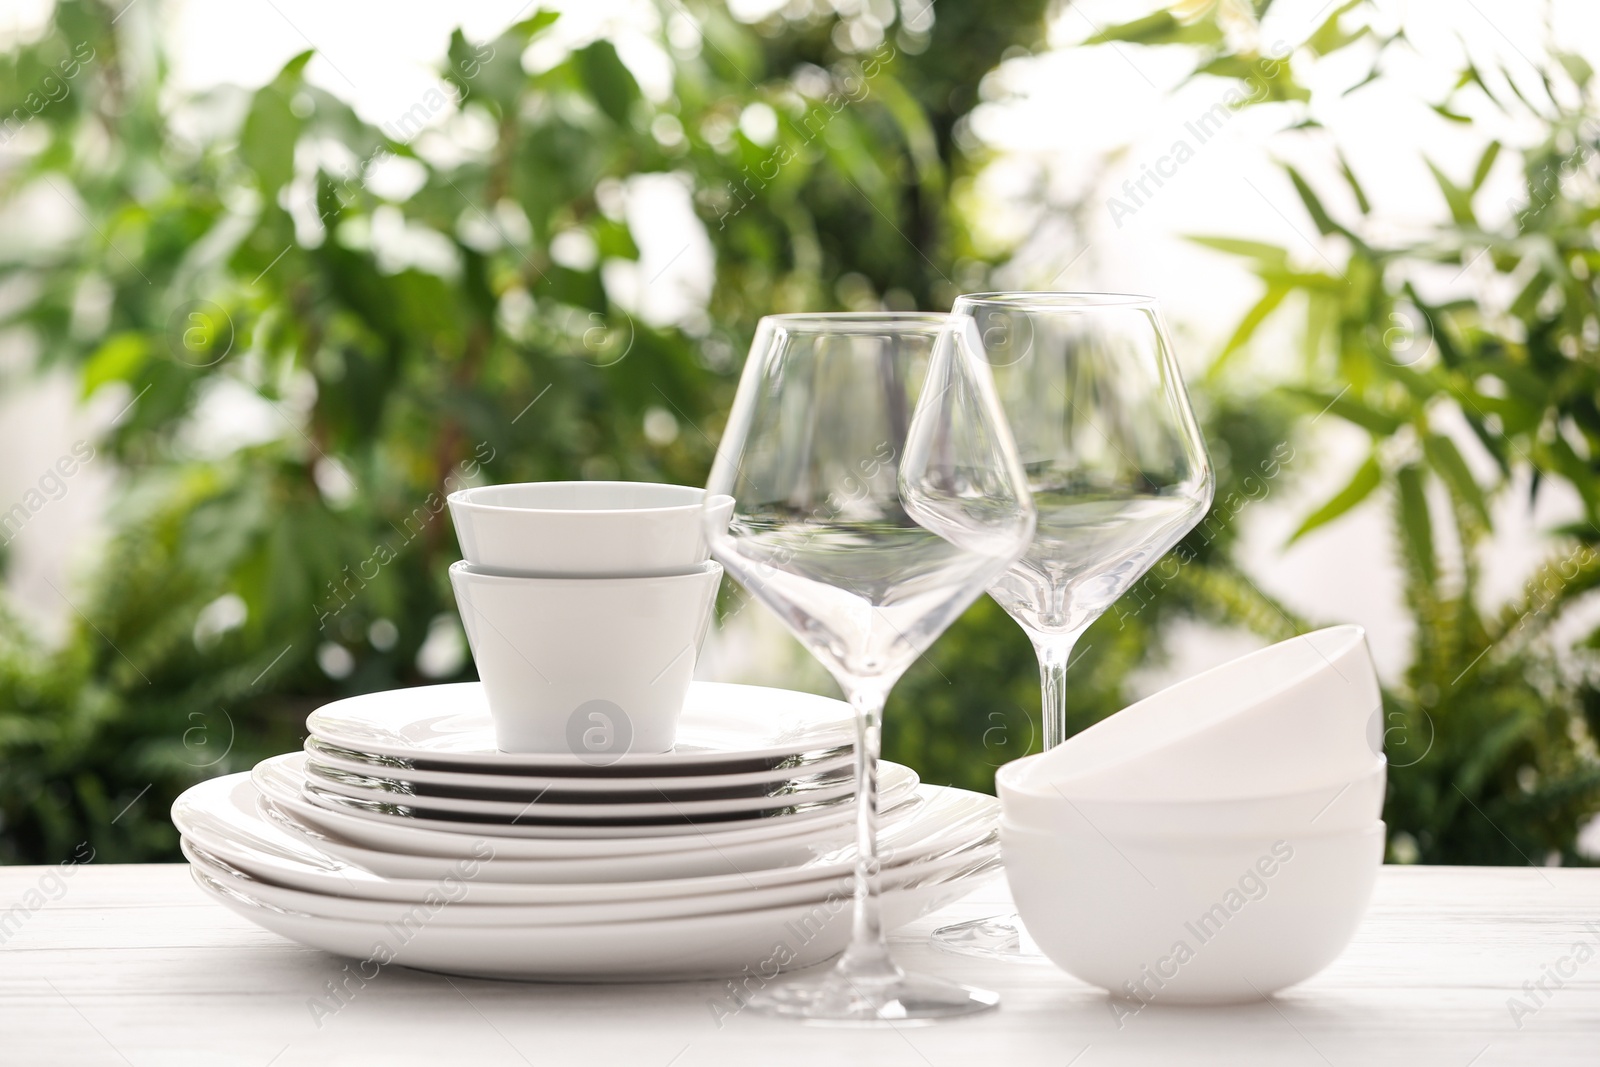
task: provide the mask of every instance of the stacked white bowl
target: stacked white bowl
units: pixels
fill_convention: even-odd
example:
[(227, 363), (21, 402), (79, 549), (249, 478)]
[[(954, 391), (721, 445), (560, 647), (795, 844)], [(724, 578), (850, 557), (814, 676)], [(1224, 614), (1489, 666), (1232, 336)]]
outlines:
[(1002, 807), (1002, 846), (1008, 879), (1026, 929), (1042, 950), (1063, 969), (1124, 999), (1130, 1012), (1150, 1003), (1230, 1002), (1262, 997), (1320, 971), (1343, 950), (1365, 911), (1385, 847), (1381, 815), (1386, 782), (1380, 691), (1362, 629), (1338, 626), (1295, 637), (1179, 683), (1112, 716), (1046, 753), (1012, 762), (996, 776)]
[[(463, 624), (486, 692), (500, 750), (507, 751), (594, 755), (670, 751), (721, 578), (722, 566), (708, 560), (702, 489), (668, 484), (622, 482), (544, 482), (484, 486), (451, 493), (448, 502), (465, 559), (451, 566), (450, 574)], [(722, 498), (723, 522), (731, 513), (733, 498)]]

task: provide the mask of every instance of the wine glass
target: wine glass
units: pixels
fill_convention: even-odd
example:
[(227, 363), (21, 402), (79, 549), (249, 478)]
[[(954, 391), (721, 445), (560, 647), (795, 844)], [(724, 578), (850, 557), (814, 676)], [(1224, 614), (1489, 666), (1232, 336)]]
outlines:
[[(1044, 748), (1060, 744), (1066, 737), (1066, 669), (1078, 636), (1197, 523), (1211, 503), (1214, 475), (1155, 301), (1145, 297), (1095, 293), (1013, 292), (961, 296), (953, 310), (976, 321), (993, 379), (1024, 466), (1038, 516), (1033, 541), (1019, 560), (990, 586), (989, 593), (1022, 627), (1035, 647), (1041, 673)], [(932, 936), (942, 948), (973, 955), (1043, 959), (1014, 916), (944, 926)]]
[(852, 940), (840, 961), (826, 973), (764, 988), (749, 1003), (772, 1014), (842, 1022), (917, 1021), (984, 1010), (997, 1004), (997, 995), (932, 977), (906, 975), (889, 956), (879, 912), (876, 773), (882, 708), (891, 686), (932, 641), (1018, 557), (1032, 536), (1035, 513), (970, 317), (909, 313), (771, 315), (761, 320), (708, 482), (707, 501), (722, 493), (736, 498), (731, 521), (707, 512), (707, 534), (713, 554), (742, 585), (772, 608), (836, 679), (856, 712), (857, 837)]

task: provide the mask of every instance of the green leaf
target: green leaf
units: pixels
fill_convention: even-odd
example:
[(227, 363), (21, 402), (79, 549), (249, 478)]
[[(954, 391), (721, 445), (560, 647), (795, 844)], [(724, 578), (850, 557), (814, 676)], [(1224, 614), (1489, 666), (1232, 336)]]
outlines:
[(1215, 380), (1231, 355), (1244, 347), (1264, 320), (1279, 306), (1291, 290), (1286, 286), (1270, 284), (1260, 299), (1247, 311), (1232, 334), (1207, 371), (1207, 380)]
[(1437, 579), (1437, 561), (1435, 556), (1431, 518), (1426, 499), (1424, 472), (1418, 465), (1406, 465), (1396, 472), (1396, 483), (1402, 548), (1420, 576), (1431, 586)]
[(1481, 156), (1476, 166), (1472, 180), (1468, 191), (1475, 194), (1481, 187), (1488, 176), (1501, 150), (1501, 142), (1496, 140), (1490, 142)]
[(1216, 250), (1230, 254), (1254, 259), (1265, 265), (1279, 268), (1287, 266), (1288, 253), (1286, 249), (1278, 246), (1250, 240), (1221, 236), (1195, 235), (1186, 235), (1186, 240)]
[(1381, 468), (1375, 455), (1370, 455), (1357, 469), (1349, 482), (1331, 498), (1306, 517), (1285, 543), (1285, 548), (1293, 544), (1307, 534), (1343, 515), (1365, 500), (1381, 483)]
[(303, 69), (314, 53), (308, 50), (291, 59), (271, 82), (255, 93), (239, 138), (239, 157), (254, 172), (265, 201), (272, 202), (278, 190), (293, 178), (295, 146), (304, 122), (292, 109), (291, 100), (302, 84)]
[(1477, 223), (1472, 206), (1470, 192), (1457, 185), (1433, 162), (1425, 159), (1426, 164), (1433, 176), (1446, 202), (1454, 222), (1460, 225), (1476, 227)]
[(1393, 435), (1407, 421), (1396, 415), (1374, 408), (1351, 396), (1349, 389), (1332, 396), (1320, 391), (1296, 387), (1290, 387), (1285, 392), (1315, 406), (1319, 411), (1336, 415), (1381, 436)]
[(1332, 219), (1311, 187), (1297, 169), (1290, 165), (1284, 166), (1303, 204), (1310, 215), (1320, 234), (1325, 236), (1336, 233), (1349, 235), (1347, 230)]
[(81, 394), (85, 397), (92, 395), (100, 386), (112, 381), (130, 382), (147, 363), (150, 349), (147, 337), (140, 333), (124, 332), (109, 337), (91, 357), (82, 372)]
[(1559, 51), (1554, 56), (1567, 73), (1580, 88), (1586, 87), (1593, 78), (1595, 69), (1581, 56), (1575, 53)]
[(1181, 44), (1196, 45), (1218, 45), (1224, 42), (1222, 31), (1213, 19), (1207, 19), (1186, 23), (1180, 21), (1167, 10), (1160, 10), (1152, 14), (1123, 24), (1101, 30), (1083, 41), (1086, 46), (1116, 42), (1124, 42), (1151, 45)]
[(514, 24), (507, 30), (508, 35), (514, 34), (522, 39), (526, 43), (552, 25), (561, 17), (558, 11), (540, 10), (529, 17)]
[(1341, 17), (1366, 0), (1348, 0), (1333, 11), (1307, 39), (1305, 44), (1320, 57), (1339, 50), (1372, 32), (1370, 26), (1364, 24), (1348, 32), (1340, 28)]
[(1280, 102), (1290, 100), (1304, 101), (1310, 98), (1309, 90), (1295, 82), (1288, 74), (1288, 63), (1269, 57), (1221, 54), (1207, 60), (1197, 67), (1191, 75), (1204, 74), (1241, 81), (1244, 96), (1224, 98), (1225, 105), (1235, 109), (1266, 102)]
[(1443, 435), (1429, 434), (1423, 438), (1424, 451), (1433, 469), (1442, 479), (1454, 495), (1474, 513), (1486, 531), (1492, 529), (1492, 522), (1486, 498), (1453, 440)]
[(619, 125), (627, 126), (632, 105), (640, 96), (639, 88), (632, 75), (618, 57), (615, 48), (609, 41), (600, 40), (574, 53), (573, 58), (579, 75), (587, 91), (603, 112)]
[(625, 222), (610, 220), (602, 216), (591, 225), (591, 232), (601, 259), (618, 258), (628, 260), (638, 260), (639, 251)]
[(1362, 186), (1354, 174), (1342, 149), (1336, 149), (1340, 171), (1356, 199), (1359, 209), (1363, 216), (1370, 214), (1371, 206)]

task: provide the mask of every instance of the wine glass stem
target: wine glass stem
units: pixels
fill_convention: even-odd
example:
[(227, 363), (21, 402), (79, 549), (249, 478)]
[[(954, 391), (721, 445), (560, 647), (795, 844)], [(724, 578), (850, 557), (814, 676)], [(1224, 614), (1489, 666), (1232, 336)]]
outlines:
[(878, 800), (878, 758), (881, 746), (881, 719), (886, 693), (878, 688), (851, 687), (847, 695), (856, 713), (857, 851), (854, 876), (854, 917), (851, 943), (839, 965), (839, 970), (860, 978), (889, 977), (899, 973), (889, 955), (881, 918), (878, 844), (877, 839)]
[(1031, 634), (1040, 668), (1043, 729), (1043, 748), (1047, 751), (1059, 745), (1067, 737), (1066, 692), (1066, 672), (1079, 632), (1061, 634)]

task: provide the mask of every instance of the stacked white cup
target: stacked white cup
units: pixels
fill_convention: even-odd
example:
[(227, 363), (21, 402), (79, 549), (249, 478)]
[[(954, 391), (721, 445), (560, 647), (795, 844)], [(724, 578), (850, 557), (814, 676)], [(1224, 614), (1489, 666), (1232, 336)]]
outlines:
[[(710, 622), (723, 568), (708, 559), (702, 489), (664, 484), (620, 482), (543, 482), (483, 486), (452, 493), (448, 502), (465, 559), (452, 565), (449, 576), (493, 719), (499, 749), (510, 752), (569, 752), (604, 763), (628, 752), (670, 751), (699, 650)], [(724, 498), (723, 521), (731, 514), (732, 498)]]
[(1019, 912), (1033, 941), (1061, 968), (1122, 998), (1131, 1013), (1150, 1003), (1225, 1002), (1259, 998), (1316, 973), (1341, 953), (1365, 911), (1385, 846), (1382, 812), (1386, 782), (1380, 689), (1361, 627), (1340, 625), (1282, 642), (1177, 684), (1091, 727), (1049, 752), (1012, 762), (998, 773), (1004, 861)]

